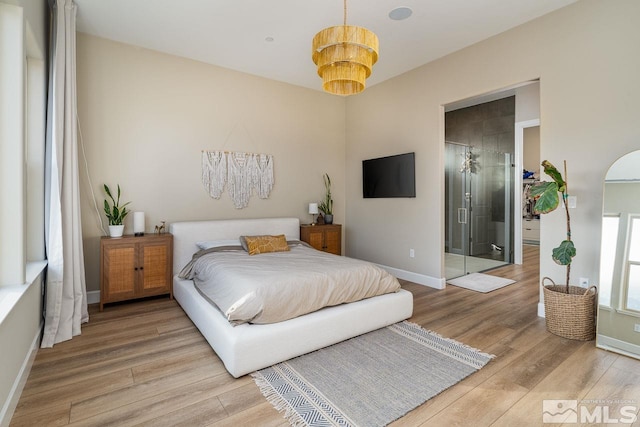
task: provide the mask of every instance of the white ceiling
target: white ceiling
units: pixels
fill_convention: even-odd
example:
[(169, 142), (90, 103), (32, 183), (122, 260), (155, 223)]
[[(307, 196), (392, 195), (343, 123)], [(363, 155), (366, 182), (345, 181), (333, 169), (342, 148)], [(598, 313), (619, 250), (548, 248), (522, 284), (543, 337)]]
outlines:
[[(321, 90), (321, 82), (311, 58), (311, 40), (317, 32), (328, 26), (341, 25), (343, 21), (343, 0), (74, 0), (78, 6), (77, 29), (81, 32), (196, 60), (300, 86)], [(378, 35), (380, 42), (380, 58), (367, 82), (368, 87), (383, 81), (574, 2), (577, 0), (349, 0), (347, 24), (366, 27)], [(391, 10), (401, 6), (412, 8), (413, 14), (407, 20), (393, 21), (387, 16)]]

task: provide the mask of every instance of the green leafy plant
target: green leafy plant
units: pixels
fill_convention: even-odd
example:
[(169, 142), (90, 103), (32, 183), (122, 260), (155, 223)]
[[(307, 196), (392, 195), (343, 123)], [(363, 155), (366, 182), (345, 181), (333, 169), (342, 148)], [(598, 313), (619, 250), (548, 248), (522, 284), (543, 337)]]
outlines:
[[(544, 171), (553, 181), (549, 182), (545, 181), (537, 183), (531, 190), (532, 197), (536, 200), (534, 212), (540, 214), (545, 214), (554, 211), (558, 206), (561, 198), (565, 207), (566, 219), (566, 239), (561, 242), (559, 246), (553, 249), (552, 258), (557, 264), (566, 266), (566, 279), (565, 292), (569, 294), (570, 272), (572, 259), (576, 254), (576, 249), (571, 239), (571, 234), (570, 215), (567, 200), (568, 196), (567, 183), (555, 166), (545, 159), (542, 163)], [(564, 163), (564, 174), (566, 178), (566, 160)]]
[(110, 206), (107, 199), (104, 200), (104, 209), (106, 216), (109, 221), (109, 225), (122, 225), (125, 218), (129, 212), (125, 207), (131, 202), (127, 202), (120, 206), (120, 198), (121, 192), (119, 183), (117, 189), (117, 199), (114, 199), (110, 190), (108, 186), (104, 183), (104, 190), (108, 197), (111, 199), (112, 205)]
[(329, 175), (325, 173), (323, 177), (326, 191), (324, 199), (318, 204), (318, 209), (326, 215), (332, 215), (333, 206), (333, 202), (331, 192), (331, 181)]

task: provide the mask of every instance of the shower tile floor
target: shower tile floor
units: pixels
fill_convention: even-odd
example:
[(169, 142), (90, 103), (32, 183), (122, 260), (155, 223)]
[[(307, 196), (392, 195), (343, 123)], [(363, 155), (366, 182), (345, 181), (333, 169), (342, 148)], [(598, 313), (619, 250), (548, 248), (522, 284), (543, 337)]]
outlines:
[[(450, 279), (467, 274), (464, 270), (464, 256), (455, 254), (445, 253), (445, 269), (446, 279)], [(467, 272), (473, 273), (483, 271), (501, 266), (507, 264), (506, 262), (483, 258), (473, 257), (467, 257)]]

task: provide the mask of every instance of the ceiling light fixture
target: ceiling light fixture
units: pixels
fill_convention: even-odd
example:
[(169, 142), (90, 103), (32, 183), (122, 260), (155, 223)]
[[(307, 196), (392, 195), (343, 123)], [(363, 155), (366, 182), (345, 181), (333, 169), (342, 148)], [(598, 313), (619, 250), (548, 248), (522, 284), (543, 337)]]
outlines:
[(371, 75), (372, 67), (378, 60), (379, 41), (377, 36), (366, 28), (354, 26), (347, 26), (347, 0), (344, 0), (344, 25), (326, 28), (317, 33), (313, 39), (312, 46), (312, 58), (318, 69), (318, 74), (323, 80), (323, 89), (327, 92), (338, 95), (348, 96), (362, 92), (365, 88), (365, 80)]

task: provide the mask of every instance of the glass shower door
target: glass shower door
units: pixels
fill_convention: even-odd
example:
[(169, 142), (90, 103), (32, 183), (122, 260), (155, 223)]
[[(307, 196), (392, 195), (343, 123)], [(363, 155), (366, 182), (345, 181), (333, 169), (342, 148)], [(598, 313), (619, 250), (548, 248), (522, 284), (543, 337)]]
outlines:
[(469, 216), (470, 186), (469, 177), (464, 171), (464, 164), (470, 155), (469, 147), (456, 144), (447, 143), (445, 153), (445, 266), (447, 279), (464, 275), (467, 271), (466, 257), (469, 252), (470, 231), (469, 222)]
[(445, 153), (445, 263), (447, 279), (475, 272), (486, 270), (512, 262), (512, 177), (511, 156), (507, 153), (501, 153), (447, 142)]

